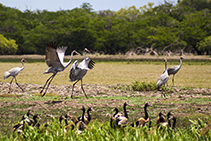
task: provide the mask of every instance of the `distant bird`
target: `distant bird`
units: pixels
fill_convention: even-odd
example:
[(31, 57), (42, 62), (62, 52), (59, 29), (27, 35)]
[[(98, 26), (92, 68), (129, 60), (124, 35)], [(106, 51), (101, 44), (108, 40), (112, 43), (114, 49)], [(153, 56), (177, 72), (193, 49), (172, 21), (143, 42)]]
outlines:
[(27, 61), (25, 59), (21, 59), (21, 62), (23, 66), (22, 68), (18, 67), (13, 68), (8, 71), (5, 72), (4, 76), (4, 80), (9, 77), (12, 76), (13, 77), (11, 81), (10, 82), (9, 92), (7, 93), (10, 93), (11, 89), (11, 84), (14, 78), (15, 78), (16, 83), (18, 87), (22, 90), (23, 93), (24, 91), (19, 85), (17, 82), (16, 77), (19, 73), (21, 71), (24, 69), (24, 63), (23, 62)]
[(88, 70), (93, 68), (95, 63), (94, 62), (94, 61), (87, 57), (86, 58), (86, 53), (84, 52), (88, 51), (86, 52), (91, 52), (86, 48), (85, 47), (83, 52), (84, 56), (84, 60), (81, 60), (83, 61), (79, 63), (79, 66), (78, 64), (78, 60), (75, 61), (72, 66), (70, 70), (69, 76), (70, 80), (68, 80), (72, 82), (77, 81), (73, 84), (71, 98), (73, 98), (73, 93), (75, 84), (80, 80), (81, 80), (81, 87), (83, 92), (87, 99), (88, 99), (88, 98), (83, 88), (82, 78), (83, 80), (83, 78), (86, 74)]
[(181, 55), (180, 60), (180, 64), (176, 66), (173, 66), (167, 69), (168, 73), (168, 75), (174, 74), (173, 75), (172, 81), (173, 83), (173, 87), (174, 85), (174, 78), (175, 74), (179, 71), (182, 65), (182, 61), (183, 57)]
[[(165, 69), (162, 75), (158, 78), (157, 85), (157, 89), (160, 90), (160, 88), (163, 84), (164, 86), (167, 81), (168, 81), (169, 77), (167, 70), (167, 59), (164, 59), (165, 63)], [(165, 98), (165, 93), (164, 96)]]
[[(42, 96), (43, 97), (46, 93), (49, 86), (51, 82), (57, 73), (62, 71), (69, 66), (72, 61), (73, 55), (75, 53), (80, 54), (74, 50), (72, 51), (70, 61), (66, 63), (64, 63), (64, 60), (65, 52), (67, 48), (66, 46), (64, 47), (58, 47), (57, 49), (57, 43), (52, 41), (47, 44), (46, 51), (46, 57), (45, 59), (46, 63), (50, 68), (43, 73), (45, 74), (49, 73), (53, 73), (53, 74), (49, 79), (48, 78), (44, 86), (40, 92), (40, 94), (42, 93), (45, 87), (46, 87), (46, 89)], [(46, 86), (47, 83), (47, 88)]]

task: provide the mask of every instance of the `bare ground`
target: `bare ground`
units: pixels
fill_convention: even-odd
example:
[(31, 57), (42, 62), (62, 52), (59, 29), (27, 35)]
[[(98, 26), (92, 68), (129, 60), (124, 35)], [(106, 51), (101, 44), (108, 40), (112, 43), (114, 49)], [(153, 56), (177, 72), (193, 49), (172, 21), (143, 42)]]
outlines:
[[(4, 83), (0, 82), (1, 91), (0, 92), (0, 97), (6, 99), (0, 101), (0, 105), (1, 109), (0, 119), (14, 120), (11, 123), (15, 123), (21, 118), (20, 114), (25, 114), (30, 108), (34, 113), (39, 113), (44, 119), (49, 115), (53, 114), (53, 116), (57, 117), (61, 114), (64, 114), (68, 111), (77, 116), (81, 114), (80, 110), (77, 110), (83, 105), (86, 107), (93, 107), (94, 111), (93, 110), (92, 115), (93, 119), (105, 120), (108, 121), (110, 116), (114, 111), (110, 110), (117, 106), (122, 112), (122, 105), (126, 100), (129, 104), (127, 109), (129, 114), (130, 120), (132, 121), (136, 120), (139, 116), (144, 116), (143, 106), (145, 102), (149, 102), (153, 108), (148, 107), (150, 118), (155, 119), (160, 111), (167, 112), (171, 110), (179, 120), (183, 120), (186, 118), (195, 118), (209, 116), (211, 113), (211, 89), (191, 88), (186, 89), (177, 87), (172, 88), (170, 92), (167, 93), (167, 97), (165, 98), (162, 97), (162, 93), (158, 91), (150, 91), (146, 92), (140, 91), (131, 91), (116, 89), (114, 89), (114, 86), (108, 85), (105, 86), (96, 84), (88, 84), (84, 85), (84, 88), (89, 98), (90, 99), (85, 99), (84, 95), (81, 90), (80, 85), (76, 85), (74, 95), (75, 99), (69, 98), (71, 94), (72, 89), (72, 85), (58, 85), (60, 86), (51, 85), (48, 90), (47, 95), (42, 98), (37, 98), (33, 99), (34, 96), (41, 97), (39, 93), (43, 85), (35, 84), (19, 84), (26, 92), (22, 92), (15, 83), (12, 83), (12, 92), (8, 94), (9, 87), (9, 83)], [(184, 122), (178, 122), (177, 126), (183, 126)], [(9, 100), (10, 97), (13, 98), (15, 97), (20, 100)], [(56, 96), (59, 97), (55, 99), (51, 96)], [(6, 108), (6, 111), (2, 110)]]

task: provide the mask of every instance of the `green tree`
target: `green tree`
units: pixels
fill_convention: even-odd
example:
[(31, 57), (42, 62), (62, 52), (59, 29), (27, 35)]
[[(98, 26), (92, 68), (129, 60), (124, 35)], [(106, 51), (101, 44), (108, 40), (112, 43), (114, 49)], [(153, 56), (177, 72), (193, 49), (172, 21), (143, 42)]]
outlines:
[(204, 39), (206, 37), (211, 35), (210, 31), (211, 29), (210, 25), (211, 21), (211, 14), (209, 13), (208, 12), (205, 16), (204, 12), (205, 10), (201, 11), (197, 11), (191, 14), (185, 16), (185, 19), (180, 23), (180, 27), (182, 32), (182, 34), (181, 38), (186, 42), (187, 42), (188, 47), (193, 49), (193, 53), (194, 52), (200, 55), (201, 53), (201, 52), (198, 48), (197, 43)]
[(15, 43), (16, 41), (12, 39), (7, 40), (4, 36), (0, 34), (0, 54), (3, 55), (14, 55), (16, 52), (18, 48), (18, 45)]
[(206, 37), (204, 40), (203, 40), (199, 42), (198, 43), (197, 45), (200, 51), (201, 50), (202, 52), (206, 52), (207, 55), (210, 55), (211, 51), (211, 36)]

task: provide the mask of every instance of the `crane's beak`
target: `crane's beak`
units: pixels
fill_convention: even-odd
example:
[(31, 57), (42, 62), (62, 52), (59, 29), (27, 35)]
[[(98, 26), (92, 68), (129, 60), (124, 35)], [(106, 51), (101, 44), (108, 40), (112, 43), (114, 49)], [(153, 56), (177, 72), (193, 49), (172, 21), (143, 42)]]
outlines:
[(84, 48), (84, 50), (90, 53), (90, 51), (86, 48)]
[(76, 54), (81, 55), (81, 54), (76, 51), (75, 52)]

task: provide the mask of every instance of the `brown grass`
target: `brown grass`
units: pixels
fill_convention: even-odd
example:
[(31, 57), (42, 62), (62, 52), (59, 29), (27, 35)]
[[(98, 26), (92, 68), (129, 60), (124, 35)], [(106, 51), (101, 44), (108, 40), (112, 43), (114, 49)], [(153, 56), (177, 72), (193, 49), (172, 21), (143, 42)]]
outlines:
[[(164, 63), (160, 65), (145, 64), (136, 62), (137, 63), (119, 62), (100, 62), (96, 63), (94, 69), (88, 71), (87, 75), (83, 79), (84, 84), (100, 84), (105, 85), (110, 84), (108, 85), (125, 84), (132, 84), (135, 80), (140, 82), (144, 81), (149, 82), (157, 82), (158, 77), (161, 75), (164, 69)], [(175, 77), (175, 86), (191, 87), (195, 87), (210, 88), (211, 80), (211, 65), (183, 65), (181, 69)], [(44, 84), (47, 79), (52, 75), (50, 74), (43, 74), (44, 71), (48, 69), (47, 65), (43, 62), (44, 63), (35, 63), (25, 62), (25, 68), (17, 77), (18, 83)], [(69, 82), (69, 72), (71, 65), (65, 71), (58, 73), (52, 82), (55, 85), (68, 84), (72, 85), (72, 82)], [(4, 72), (12, 68), (17, 66), (22, 67), (21, 62), (17, 63), (0, 63), (0, 70), (2, 77), (0, 77), (0, 82), (10, 82), (11, 78), (4, 80), (3, 79)], [(169, 79), (169, 85), (172, 85), (171, 81), (172, 77), (171, 75)], [(178, 63), (174, 64), (178, 66)]]

